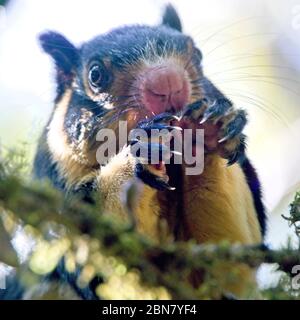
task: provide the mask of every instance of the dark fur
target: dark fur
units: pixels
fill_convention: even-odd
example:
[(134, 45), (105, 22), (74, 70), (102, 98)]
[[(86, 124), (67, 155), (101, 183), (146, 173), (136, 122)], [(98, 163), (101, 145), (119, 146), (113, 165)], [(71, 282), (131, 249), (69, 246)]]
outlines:
[(253, 198), (260, 226), (261, 231), (263, 236), (265, 236), (266, 230), (266, 223), (267, 221), (265, 208), (262, 199), (262, 194), (261, 185), (256, 172), (250, 161), (247, 157), (243, 156), (239, 158), (239, 161), (240, 165), (247, 179), (247, 182), (252, 193)]
[(128, 65), (136, 63), (140, 59), (142, 55), (148, 53), (146, 44), (150, 41), (154, 43), (158, 54), (162, 54), (164, 47), (170, 52), (173, 51), (184, 54), (186, 50), (187, 42), (192, 39), (177, 31), (165, 26), (152, 27), (139, 25), (134, 25), (132, 26), (126, 26), (115, 29), (108, 33), (97, 37), (89, 42), (86, 43), (81, 47), (80, 52), (82, 58), (85, 62), (91, 60), (96, 57), (102, 59), (106, 57), (110, 58), (114, 67), (121, 69)]
[(35, 179), (39, 180), (48, 179), (52, 183), (54, 187), (62, 191), (65, 190), (66, 183), (64, 178), (60, 176), (57, 168), (57, 164), (53, 160), (48, 148), (46, 144), (46, 132), (45, 129), (39, 141), (38, 147), (34, 161), (33, 168), (33, 174)]

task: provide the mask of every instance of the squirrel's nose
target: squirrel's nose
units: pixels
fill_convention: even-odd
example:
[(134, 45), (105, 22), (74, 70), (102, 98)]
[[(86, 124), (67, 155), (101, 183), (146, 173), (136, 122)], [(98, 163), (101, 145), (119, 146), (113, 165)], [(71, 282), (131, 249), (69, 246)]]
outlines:
[(149, 70), (143, 78), (141, 89), (141, 95), (142, 101), (145, 107), (156, 114), (157, 114), (173, 109), (177, 111), (183, 108), (187, 104), (189, 96), (189, 89), (188, 82), (185, 75), (184, 70), (181, 70), (173, 66), (161, 66)]

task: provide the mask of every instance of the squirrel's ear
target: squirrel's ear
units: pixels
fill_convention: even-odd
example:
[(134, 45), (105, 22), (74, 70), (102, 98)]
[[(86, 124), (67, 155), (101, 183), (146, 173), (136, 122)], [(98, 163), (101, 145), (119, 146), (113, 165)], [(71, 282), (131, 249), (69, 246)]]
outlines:
[(165, 8), (162, 20), (162, 25), (164, 25), (181, 32), (182, 30), (182, 25), (179, 17), (174, 7), (170, 4), (168, 4)]
[(40, 35), (39, 38), (40, 44), (44, 51), (50, 55), (54, 59), (57, 69), (61, 72), (66, 75), (70, 75), (79, 61), (79, 54), (77, 48), (64, 37), (60, 34), (52, 31), (50, 31)]

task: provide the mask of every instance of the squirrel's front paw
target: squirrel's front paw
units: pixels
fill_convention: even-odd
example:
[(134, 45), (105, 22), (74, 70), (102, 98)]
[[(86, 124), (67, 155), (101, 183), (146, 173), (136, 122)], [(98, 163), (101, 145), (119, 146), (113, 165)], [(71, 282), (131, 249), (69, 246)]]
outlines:
[(171, 120), (178, 119), (169, 113), (164, 113), (148, 120), (144, 120), (139, 123), (136, 129), (142, 130), (135, 132), (134, 137), (130, 138), (131, 153), (137, 160), (135, 171), (136, 176), (149, 186), (158, 190), (174, 190), (174, 188), (168, 184), (169, 178), (166, 171), (165, 161), (171, 158), (174, 151), (171, 151), (169, 146), (167, 146), (169, 139), (170, 139), (169, 132), (173, 130), (181, 130), (181, 128), (169, 125)]
[(221, 98), (211, 102), (206, 100), (206, 99), (198, 101), (186, 107), (181, 122), (187, 121), (189, 123), (188, 127), (191, 126), (197, 128), (204, 129), (204, 139), (206, 152), (218, 152), (222, 158), (228, 159), (228, 164), (230, 165), (236, 162), (245, 151), (245, 143), (246, 137), (242, 132), (247, 122), (246, 112), (241, 109), (234, 109), (231, 102), (225, 98)]

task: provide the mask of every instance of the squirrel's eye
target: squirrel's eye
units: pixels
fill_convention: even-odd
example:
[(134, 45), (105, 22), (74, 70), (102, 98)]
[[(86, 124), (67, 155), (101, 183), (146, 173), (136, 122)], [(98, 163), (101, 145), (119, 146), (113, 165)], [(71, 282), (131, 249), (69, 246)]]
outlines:
[(112, 74), (106, 69), (105, 65), (100, 62), (96, 62), (91, 65), (88, 75), (88, 80), (91, 87), (93, 91), (97, 92), (95, 93), (102, 92), (108, 88), (112, 80)]
[(94, 87), (101, 87), (102, 85), (103, 76), (102, 73), (103, 71), (100, 65), (96, 64), (91, 67), (89, 73), (89, 80), (90, 84)]

